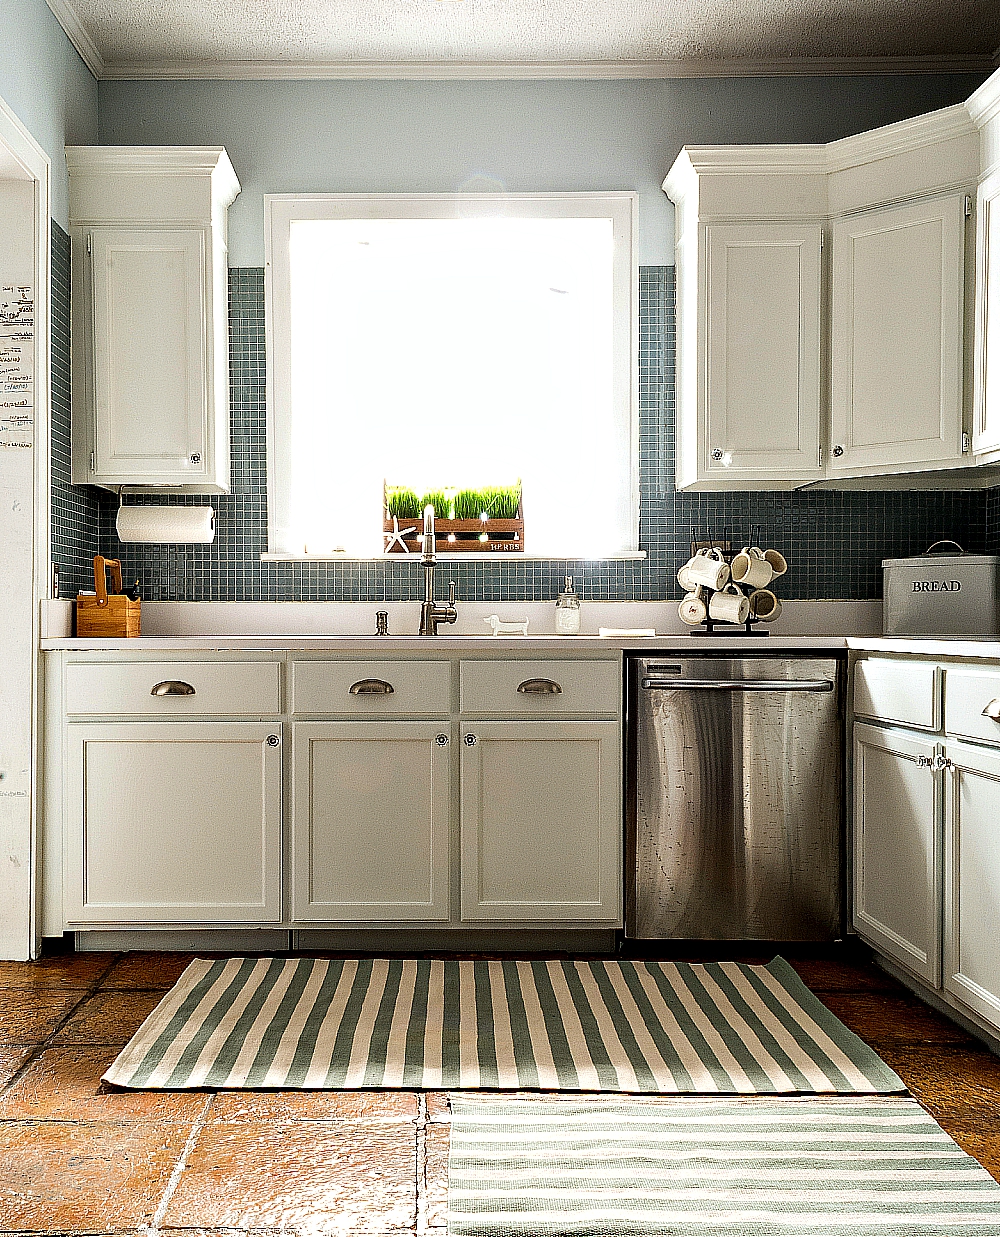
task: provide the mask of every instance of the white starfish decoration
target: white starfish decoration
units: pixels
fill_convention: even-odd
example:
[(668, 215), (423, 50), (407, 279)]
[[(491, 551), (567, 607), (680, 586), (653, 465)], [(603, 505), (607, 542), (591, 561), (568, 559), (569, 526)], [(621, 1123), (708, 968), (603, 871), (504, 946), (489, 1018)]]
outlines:
[(416, 532), (416, 528), (412, 527), (400, 530), (397, 517), (392, 517), (393, 529), (391, 532), (385, 532), (384, 537), (388, 540), (385, 549), (385, 553), (390, 553), (397, 542), (400, 546), (403, 553), (409, 554), (410, 552), (404, 541), (405, 537)]

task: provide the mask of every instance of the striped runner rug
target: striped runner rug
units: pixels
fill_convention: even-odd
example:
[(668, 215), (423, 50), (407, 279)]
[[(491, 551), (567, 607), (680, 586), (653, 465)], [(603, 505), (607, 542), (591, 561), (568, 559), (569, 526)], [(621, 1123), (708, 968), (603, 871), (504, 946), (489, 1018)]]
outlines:
[(778, 1234), (782, 1237), (944, 1237), (995, 1237), (1000, 1231), (1000, 1186), (910, 1098), (763, 1098), (759, 1097), (639, 1100), (495, 1099), (453, 1096), (448, 1205), (448, 1237), (662, 1237), (743, 1237)]
[(892, 1092), (906, 1089), (894, 1072), (811, 994), (788, 964), (779, 957), (766, 966), (726, 963), (386, 960), (232, 958), (193, 961), (104, 1075), (105, 1082), (131, 1089), (241, 1088), (407, 1088), (526, 1089), (666, 1093)]

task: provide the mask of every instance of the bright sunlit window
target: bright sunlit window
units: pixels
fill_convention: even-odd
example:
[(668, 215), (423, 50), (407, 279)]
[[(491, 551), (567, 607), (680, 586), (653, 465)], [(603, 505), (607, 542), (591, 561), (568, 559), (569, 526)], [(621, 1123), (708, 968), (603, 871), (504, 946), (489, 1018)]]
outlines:
[(515, 196), (275, 195), (266, 198), (268, 258), (269, 550), (275, 554), (381, 556), (387, 547), (383, 528), (386, 489), (449, 494), (520, 486), (524, 552), (532, 556), (598, 558), (638, 549), (635, 388), (635, 268), (633, 252), (634, 193)]

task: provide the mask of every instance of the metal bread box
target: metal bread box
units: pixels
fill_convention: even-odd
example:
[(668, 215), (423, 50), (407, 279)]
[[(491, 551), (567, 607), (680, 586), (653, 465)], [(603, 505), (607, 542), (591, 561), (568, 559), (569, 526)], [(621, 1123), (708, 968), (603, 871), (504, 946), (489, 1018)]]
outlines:
[(1000, 634), (1000, 606), (998, 600), (1000, 556), (966, 553), (954, 541), (935, 542), (924, 554), (908, 558), (883, 560), (883, 629), (885, 635), (990, 636)]

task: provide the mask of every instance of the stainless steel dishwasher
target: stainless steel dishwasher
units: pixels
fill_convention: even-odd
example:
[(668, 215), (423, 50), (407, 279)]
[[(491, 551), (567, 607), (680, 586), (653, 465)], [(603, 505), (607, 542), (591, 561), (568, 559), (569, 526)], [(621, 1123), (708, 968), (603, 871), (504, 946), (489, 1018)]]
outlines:
[(842, 754), (839, 662), (834, 658), (762, 656), (739, 658), (666, 656), (635, 658), (630, 663), (630, 689), (626, 933), (631, 938), (712, 940), (829, 941), (841, 936), (843, 865)]

